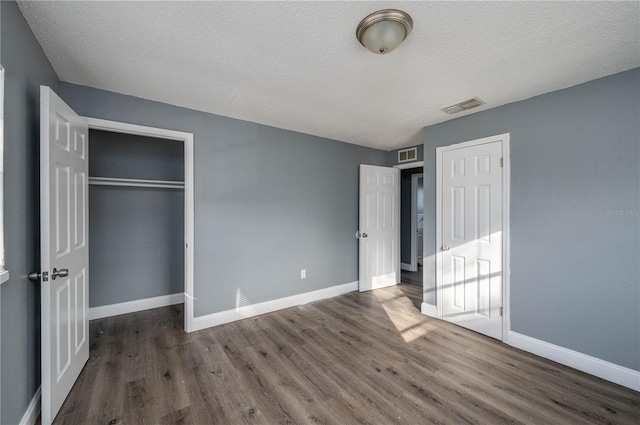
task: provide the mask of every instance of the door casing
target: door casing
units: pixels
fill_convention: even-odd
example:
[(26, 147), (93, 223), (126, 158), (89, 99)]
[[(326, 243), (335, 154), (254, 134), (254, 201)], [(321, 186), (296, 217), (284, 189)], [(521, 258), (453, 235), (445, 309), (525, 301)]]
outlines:
[(185, 238), (184, 253), (185, 269), (184, 306), (184, 328), (186, 332), (191, 332), (195, 329), (194, 324), (194, 138), (192, 133), (182, 132), (113, 121), (87, 117), (81, 117), (87, 122), (89, 129), (136, 135), (180, 141), (184, 143), (184, 189), (185, 199), (184, 232)]
[[(413, 272), (418, 271), (418, 265), (421, 261), (418, 257), (417, 225), (417, 214), (418, 179), (422, 178), (424, 187), (424, 174), (421, 173), (411, 175), (411, 268)], [(423, 229), (423, 244), (424, 242), (424, 227)]]
[[(416, 161), (412, 162), (404, 163), (395, 165), (392, 167), (400, 170), (400, 175), (402, 170), (420, 168), (424, 171), (424, 161)], [(413, 225), (413, 218), (412, 221), (412, 237), (411, 241), (412, 251), (412, 260), (415, 256), (413, 250), (415, 245), (415, 236), (413, 233), (414, 228)], [(410, 265), (412, 271), (417, 271), (417, 265), (413, 263), (413, 259)], [(413, 210), (414, 206), (413, 191), (412, 187), (412, 199), (411, 203), (412, 213), (412, 217), (414, 214)], [(400, 251), (398, 253), (398, 264), (399, 270), (401, 270), (401, 266)], [(399, 245), (398, 249), (400, 250), (401, 240), (401, 235), (400, 233)], [(400, 216), (398, 216), (398, 227), (400, 227)], [(399, 274), (398, 284), (402, 282)], [(424, 273), (423, 275), (423, 288), (424, 286)], [(400, 197), (400, 203), (402, 200)], [(424, 302), (424, 295), (423, 300)]]
[(495, 142), (502, 142), (503, 162), (502, 184), (503, 194), (502, 217), (503, 221), (502, 226), (503, 243), (502, 248), (502, 266), (503, 274), (502, 278), (503, 286), (502, 292), (503, 300), (502, 331), (502, 340), (504, 341), (510, 329), (510, 208), (510, 133), (497, 135), (436, 148), (436, 253), (435, 257), (436, 267), (436, 283), (437, 317), (443, 319), (442, 304), (442, 249), (442, 167), (443, 152), (460, 149)]

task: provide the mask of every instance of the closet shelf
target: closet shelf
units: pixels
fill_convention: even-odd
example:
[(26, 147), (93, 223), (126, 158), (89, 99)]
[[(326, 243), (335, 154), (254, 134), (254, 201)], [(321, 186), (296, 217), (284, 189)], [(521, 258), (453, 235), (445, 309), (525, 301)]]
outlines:
[(111, 178), (109, 177), (89, 177), (88, 185), (103, 186), (137, 187), (152, 188), (183, 189), (185, 188), (184, 182), (178, 181), (149, 180), (137, 179)]

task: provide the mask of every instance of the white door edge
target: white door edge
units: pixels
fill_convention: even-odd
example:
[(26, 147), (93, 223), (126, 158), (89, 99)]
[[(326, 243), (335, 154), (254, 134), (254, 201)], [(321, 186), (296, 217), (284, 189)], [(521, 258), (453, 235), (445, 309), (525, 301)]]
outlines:
[(496, 135), (436, 148), (436, 253), (435, 257), (436, 265), (436, 301), (437, 317), (443, 319), (442, 304), (442, 295), (441, 284), (443, 279), (439, 265), (442, 261), (442, 252), (440, 248), (442, 244), (442, 156), (444, 152), (501, 141), (503, 154), (503, 171), (502, 176), (503, 198), (503, 250), (502, 254), (503, 272), (503, 292), (502, 341), (504, 341), (510, 330), (510, 206), (510, 133)]
[(424, 166), (424, 161), (414, 161), (414, 162), (399, 164), (394, 165), (393, 168), (396, 168), (400, 170), (425, 167)]
[(184, 143), (184, 168), (185, 220), (184, 224), (185, 244), (185, 278), (184, 327), (186, 332), (191, 332), (195, 329), (194, 322), (194, 137), (193, 133), (184, 132), (158, 128), (88, 117), (82, 117), (87, 123), (90, 129), (121, 133), (180, 141)]

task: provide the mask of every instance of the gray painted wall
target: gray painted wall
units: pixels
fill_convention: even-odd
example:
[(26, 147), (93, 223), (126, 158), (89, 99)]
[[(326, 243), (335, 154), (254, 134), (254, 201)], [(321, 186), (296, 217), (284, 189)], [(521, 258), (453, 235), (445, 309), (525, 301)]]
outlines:
[(4, 211), (4, 229), (6, 253), (6, 264), (12, 278), (1, 286), (2, 295), (1, 320), (2, 351), (1, 372), (2, 376), (1, 401), (2, 409), (0, 423), (5, 424), (15, 424), (19, 422), (40, 383), (40, 287), (27, 279), (27, 273), (39, 269), (40, 256), (39, 231), (39, 84), (49, 85), (56, 91), (58, 84), (58, 78), (45, 56), (15, 3), (2, 1), (0, 17), (0, 60), (5, 70)]
[(435, 148), (507, 132), (511, 135), (511, 325), (513, 331), (636, 370), (640, 370), (640, 219), (638, 215), (640, 170), (640, 131), (638, 120), (640, 113), (640, 68), (425, 128), (425, 256), (432, 256), (425, 268), (426, 295), (433, 304), (435, 281), (433, 256), (435, 251)]
[(416, 168), (412, 169), (401, 170), (401, 177), (400, 198), (401, 202), (400, 215), (400, 222), (401, 238), (400, 242), (401, 248), (401, 263), (411, 264), (411, 183), (412, 175), (415, 174), (423, 173), (423, 168)]
[[(358, 277), (358, 246), (354, 235), (358, 227), (358, 164), (385, 165), (387, 152), (362, 147), (137, 98), (61, 82), (60, 95), (81, 115), (194, 133), (195, 158), (195, 316), (237, 308), (235, 303), (257, 303), (355, 281)], [(307, 269), (307, 278), (303, 280), (299, 277), (302, 268)]]
[[(106, 305), (184, 292), (184, 191), (175, 189), (98, 186), (90, 186), (89, 193), (89, 280), (90, 284), (89, 303), (91, 307)], [(184, 158), (183, 143), (170, 140), (90, 130), (89, 139), (89, 172), (90, 176), (184, 181)]]
[(89, 130), (89, 137), (89, 174), (93, 177), (110, 177), (155, 180), (184, 181), (184, 143), (172, 140), (95, 130)]

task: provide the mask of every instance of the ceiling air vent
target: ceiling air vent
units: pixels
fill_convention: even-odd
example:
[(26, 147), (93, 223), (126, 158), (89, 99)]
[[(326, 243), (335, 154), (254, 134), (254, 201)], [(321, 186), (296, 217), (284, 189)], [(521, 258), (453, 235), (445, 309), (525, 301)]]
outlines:
[(452, 105), (441, 110), (451, 115), (457, 113), (464, 111), (483, 105), (486, 102), (484, 102), (478, 98), (474, 98)]
[(413, 147), (413, 148), (404, 149), (398, 151), (398, 161), (399, 163), (418, 160), (417, 159), (417, 147)]

